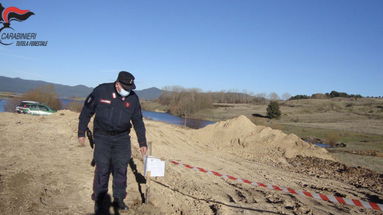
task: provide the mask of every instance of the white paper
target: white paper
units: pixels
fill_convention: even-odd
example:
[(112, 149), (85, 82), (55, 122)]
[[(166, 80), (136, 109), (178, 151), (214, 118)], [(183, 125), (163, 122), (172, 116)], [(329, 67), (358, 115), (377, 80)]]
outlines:
[(145, 161), (145, 165), (144, 167), (145, 177), (147, 172), (150, 172), (150, 176), (153, 177), (160, 177), (164, 176), (165, 172), (165, 161), (163, 161), (157, 158), (150, 156), (146, 156)]

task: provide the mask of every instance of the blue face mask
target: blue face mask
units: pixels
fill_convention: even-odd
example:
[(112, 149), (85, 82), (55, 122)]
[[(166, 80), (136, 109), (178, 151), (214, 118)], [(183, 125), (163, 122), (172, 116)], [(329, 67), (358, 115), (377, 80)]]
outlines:
[(118, 91), (119, 94), (124, 97), (129, 95), (130, 91), (128, 91), (124, 90), (121, 86), (120, 91)]

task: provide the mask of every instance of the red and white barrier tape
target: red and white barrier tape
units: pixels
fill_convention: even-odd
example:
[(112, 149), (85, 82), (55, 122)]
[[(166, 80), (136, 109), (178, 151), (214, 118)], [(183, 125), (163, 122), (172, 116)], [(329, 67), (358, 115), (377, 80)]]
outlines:
[(223, 174), (213, 171), (207, 170), (203, 168), (197, 167), (192, 166), (187, 164), (183, 164), (177, 161), (171, 160), (170, 163), (179, 166), (183, 166), (189, 169), (193, 169), (193, 170), (214, 175), (226, 179), (230, 179), (239, 182), (249, 184), (255, 186), (267, 188), (273, 190), (280, 191), (296, 195), (299, 195), (316, 199), (332, 202), (337, 204), (337, 203), (355, 206), (382, 211), (383, 211), (383, 204), (381, 204), (354, 199), (350, 199), (331, 195), (327, 195), (318, 193), (312, 193), (307, 191), (301, 190), (295, 190), (291, 188), (278, 186), (269, 184), (265, 184), (257, 182), (252, 182), (248, 180), (235, 177), (229, 175)]

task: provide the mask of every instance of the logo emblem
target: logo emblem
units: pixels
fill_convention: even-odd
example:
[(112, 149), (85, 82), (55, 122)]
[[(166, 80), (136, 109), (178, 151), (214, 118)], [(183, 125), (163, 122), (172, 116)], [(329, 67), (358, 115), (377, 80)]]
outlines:
[[(5, 8), (0, 4), (0, 23), (4, 25), (2, 26), (4, 27), (0, 28), (0, 33), (5, 29), (9, 28), (10, 29), (15, 30), (9, 25), (11, 25), (11, 21), (15, 20), (20, 22), (24, 21), (34, 14), (34, 13), (28, 10), (22, 10), (16, 7), (11, 7)], [(10, 45), (13, 43), (5, 43), (1, 40), (6, 38), (7, 37), (17, 37), (16, 35), (12, 35), (12, 33), (9, 33), (5, 35), (1, 34), (0, 43), (4, 45)]]
[(126, 102), (125, 105), (126, 108), (129, 108), (130, 107), (130, 103), (128, 102)]

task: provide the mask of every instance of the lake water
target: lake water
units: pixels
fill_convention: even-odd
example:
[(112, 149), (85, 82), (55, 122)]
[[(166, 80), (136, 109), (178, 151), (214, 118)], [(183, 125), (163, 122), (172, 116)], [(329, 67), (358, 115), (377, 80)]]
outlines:
[[(186, 125), (187, 127), (194, 128), (201, 128), (206, 126), (207, 125), (215, 123), (211, 121), (192, 119), (186, 119), (179, 117), (166, 113), (155, 112), (149, 111), (142, 111), (144, 117), (155, 121), (159, 121), (171, 124), (180, 125)], [(4, 112), (4, 107), (6, 103), (6, 99), (0, 99), (0, 112)], [(72, 100), (66, 99), (61, 99), (62, 104), (64, 107), (71, 102), (72, 102)]]
[(315, 143), (315, 145), (323, 148), (332, 148), (332, 146), (328, 144), (319, 143)]
[(165, 122), (170, 124), (181, 125), (186, 125), (187, 127), (194, 128), (201, 128), (206, 126), (207, 125), (215, 123), (214, 122), (210, 121), (194, 119), (187, 119), (179, 117), (166, 113), (155, 112), (149, 111), (143, 111), (143, 115), (144, 117), (152, 120)]
[(6, 103), (6, 100), (4, 99), (0, 99), (0, 112), (4, 112), (4, 108)]
[(72, 102), (77, 102), (82, 103), (85, 101), (77, 101), (76, 99), (76, 101), (69, 99), (60, 99), (62, 106), (62, 108), (66, 108), (68, 104)]

